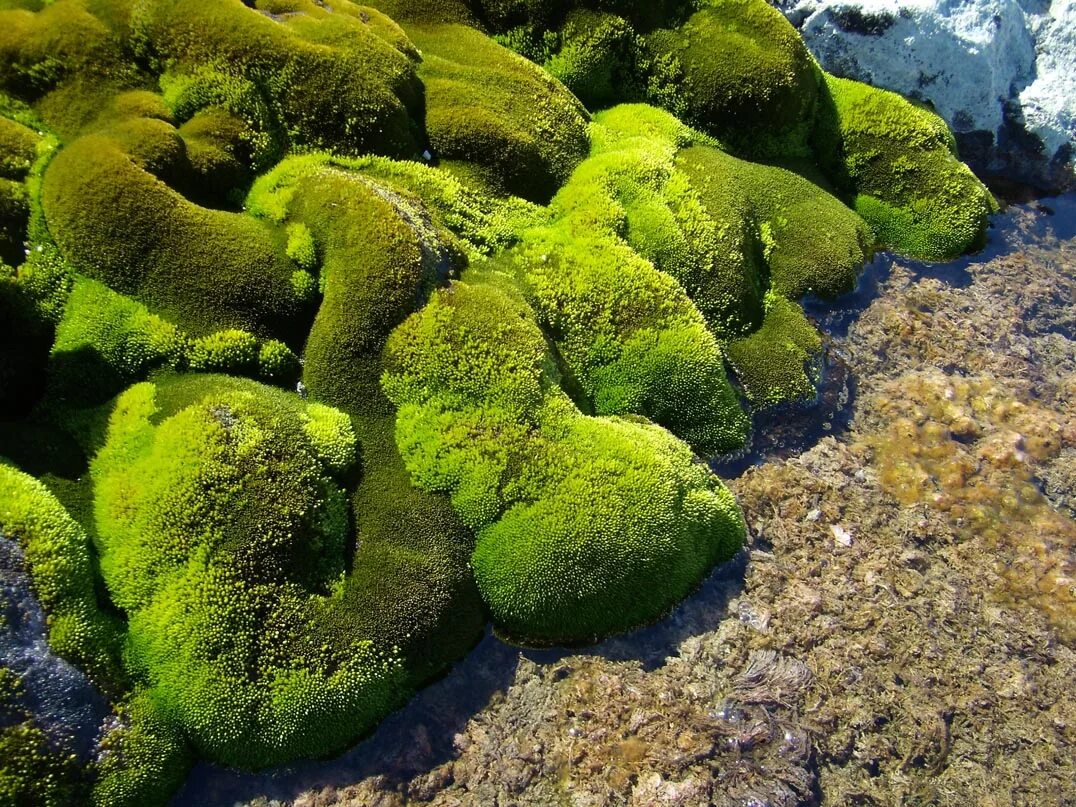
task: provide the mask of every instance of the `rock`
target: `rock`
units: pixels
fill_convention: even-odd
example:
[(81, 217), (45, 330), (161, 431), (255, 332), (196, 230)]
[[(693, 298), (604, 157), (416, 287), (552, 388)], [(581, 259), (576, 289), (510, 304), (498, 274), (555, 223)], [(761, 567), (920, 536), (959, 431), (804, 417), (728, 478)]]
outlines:
[(932, 105), (954, 130), (962, 156), (977, 172), (1035, 186), (1044, 191), (1059, 193), (1076, 187), (1076, 60), (1076, 0), (776, 0), (776, 4), (801, 31), (808, 46), (827, 71), (893, 90)]
[(33, 592), (21, 547), (10, 538), (0, 533), (0, 667), (12, 671), (21, 682), (24, 702), (18, 704), (47, 736), (54, 747), (67, 753), (76, 753), (84, 762), (90, 756), (101, 725), (108, 715), (107, 703), (82, 672), (55, 654), (47, 643), (47, 618)]

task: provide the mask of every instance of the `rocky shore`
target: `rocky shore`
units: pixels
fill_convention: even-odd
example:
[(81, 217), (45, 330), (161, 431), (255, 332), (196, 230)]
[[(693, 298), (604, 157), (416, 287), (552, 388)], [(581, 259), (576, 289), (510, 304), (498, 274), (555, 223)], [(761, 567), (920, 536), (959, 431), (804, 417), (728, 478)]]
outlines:
[(1076, 670), (1076, 522), (1076, 198), (1070, 196), (1011, 208), (997, 218), (987, 251), (957, 263), (938, 267), (878, 257), (857, 292), (820, 320), (830, 335), (830, 364), (849, 370), (834, 401), (844, 412), (818, 419), (828, 433), (806, 450), (761, 440), (768, 453), (731, 482), (748, 518), (751, 546), (661, 624), (580, 652), (520, 651), (491, 636), (445, 678), (386, 721), (372, 737), (339, 759), (251, 775), (200, 766), (175, 801), (180, 804), (404, 805), (684, 805), (909, 804), (1058, 805), (1076, 802), (1076, 706), (1070, 694)]

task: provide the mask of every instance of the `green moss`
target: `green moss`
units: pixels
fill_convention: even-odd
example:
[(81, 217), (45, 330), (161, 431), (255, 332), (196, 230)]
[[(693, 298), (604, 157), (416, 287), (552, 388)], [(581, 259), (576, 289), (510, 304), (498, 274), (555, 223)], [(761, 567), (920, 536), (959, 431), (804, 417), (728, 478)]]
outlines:
[(22, 259), (30, 213), (30, 200), (25, 181), (37, 157), (38, 146), (42, 138), (36, 131), (15, 121), (0, 116), (0, 260), (16, 266)]
[[(292, 144), (334, 149), (352, 153), (368, 151), (404, 156), (417, 151), (409, 115), (418, 111), (421, 93), (413, 68), (414, 49), (396, 25), (376, 11), (342, 0), (329, 11), (321, 4), (303, 3), (300, 14), (262, 13), (237, 0), (164, 0), (137, 6), (132, 24), (147, 56), (176, 75), (192, 74), (204, 83), (206, 71), (220, 76), (183, 99), (183, 92), (171, 94), (193, 106), (192, 95), (232, 105), (234, 111), (253, 113), (247, 122), (256, 125), (262, 114), (244, 86), (246, 81), (264, 89), (280, 131)], [(271, 126), (260, 131), (271, 138), (276, 134)]]
[(816, 329), (807, 319), (798, 305), (776, 294), (767, 295), (765, 317), (761, 328), (745, 338), (730, 343), (727, 348), (727, 356), (750, 402), (758, 409), (788, 402), (799, 402), (812, 399), (816, 394), (817, 375), (815, 369), (820, 358), (822, 341)]
[(189, 355), (190, 367), (196, 372), (220, 372), (231, 369), (241, 372), (245, 369), (249, 372), (255, 367), (258, 359), (258, 342), (254, 336), (246, 332), (235, 329), (220, 331), (195, 340), (191, 346)]
[(95, 281), (78, 276), (67, 300), (63, 316), (57, 328), (48, 368), (48, 398), (50, 405), (67, 410), (72, 407), (100, 404), (133, 382), (145, 379), (151, 372), (164, 368), (179, 370), (188, 368), (197, 372), (222, 372), (260, 378), (277, 384), (292, 385), (299, 376), (299, 359), (284, 343), (274, 340), (261, 341), (248, 332), (234, 329), (224, 330), (193, 339), (169, 321), (149, 312), (144, 305)]
[(816, 146), (831, 176), (874, 230), (883, 246), (923, 260), (947, 260), (984, 244), (987, 216), (998, 208), (991, 194), (957, 158), (954, 139), (941, 118), (895, 94), (826, 75), (824, 99), (815, 135)]
[(49, 643), (57, 654), (77, 664), (93, 676), (100, 686), (112, 691), (125, 679), (118, 665), (121, 629), (116, 620), (101, 609), (95, 593), (94, 570), (88, 541), (84, 532), (42, 483), (8, 465), (0, 464), (0, 534), (17, 541), (22, 548), (36, 596), (49, 617)]
[(261, 343), (258, 349), (258, 376), (264, 380), (275, 383), (288, 385), (296, 381), (300, 374), (300, 363), (298, 357), (283, 343), (276, 340), (268, 340)]
[(652, 32), (646, 39), (647, 62), (644, 66), (649, 80), (648, 96), (652, 102), (668, 109), (688, 123), (715, 135), (742, 154), (763, 158), (797, 156), (808, 157), (807, 138), (818, 97), (819, 71), (799, 35), (778, 10), (762, 0), (710, 0), (681, 27)]
[(180, 785), (194, 762), (194, 756), (181, 731), (159, 708), (145, 691), (138, 693), (119, 706), (116, 722), (103, 736), (100, 743), (101, 752), (95, 765), (96, 779), (93, 786), (91, 802), (96, 807), (141, 807), (153, 804), (164, 804)]
[(533, 201), (546, 202), (586, 153), (586, 110), (563, 86), (532, 64), (471, 28), (456, 25), (409, 27), (409, 33), (422, 50), (424, 58), (418, 72), (426, 87), (426, 128), (432, 152), (436, 159), (469, 163), (481, 169), (481, 174), (492, 186)]
[(533, 313), (504, 276), (477, 276), (437, 293), (426, 308), (395, 331), (389, 343), (385, 389), (398, 406), (397, 441), (413, 481), (423, 489), (450, 491), (457, 513), (479, 533), (474, 562), (478, 584), (498, 626), (516, 638), (533, 642), (587, 641), (653, 619), (686, 593), (713, 563), (734, 553), (742, 537), (742, 524), (733, 500), (717, 479), (695, 462), (689, 450), (658, 427), (621, 420), (583, 417), (558, 387), (555, 366)]
[(762, 248), (772, 287), (791, 300), (809, 293), (829, 299), (852, 290), (861, 269), (872, 250), (873, 235), (862, 219), (819, 186), (788, 170), (739, 160), (712, 148), (698, 147), (681, 151), (677, 157), (677, 165), (698, 192), (702, 205), (724, 231), (735, 227), (737, 217), (753, 226), (753, 237)]
[(143, 302), (155, 313), (198, 336), (224, 328), (238, 328), (262, 335), (293, 336), (305, 310), (290, 281), (296, 267), (286, 256), (278, 232), (244, 215), (198, 207), (156, 177), (182, 171), (182, 142), (167, 123), (138, 118), (113, 130), (86, 136), (62, 149), (50, 164), (43, 178), (42, 199), (48, 228), (66, 258), (79, 271)]
[[(337, 750), (398, 702), (401, 661), (394, 646), (377, 644), (353, 632), (332, 642), (311, 632), (313, 615), (338, 592), (345, 567), (349, 522), (345, 495), (331, 475), (346, 458), (346, 445), (355, 435), (319, 411), (309, 420), (299, 399), (249, 382), (198, 376), (135, 386), (116, 402), (105, 446), (93, 463), (96, 533), (102, 572), (114, 600), (129, 613), (128, 664), (150, 687), (146, 696), (205, 755), (226, 763), (257, 767), (297, 756), (325, 754)], [(311, 441), (306, 424), (318, 423)]]
[(117, 393), (130, 382), (144, 377), (150, 371), (158, 367), (182, 367), (189, 347), (186, 336), (172, 324), (148, 312), (144, 306), (92, 280), (80, 278), (75, 282), (67, 302), (64, 315), (57, 328), (49, 366), (49, 382), (53, 401), (100, 403)]
[(542, 65), (550, 74), (559, 80), (590, 109), (599, 109), (620, 101), (641, 95), (641, 89), (636, 86), (637, 37), (629, 23), (617, 15), (578, 9), (568, 16), (560, 31), (560, 48)]

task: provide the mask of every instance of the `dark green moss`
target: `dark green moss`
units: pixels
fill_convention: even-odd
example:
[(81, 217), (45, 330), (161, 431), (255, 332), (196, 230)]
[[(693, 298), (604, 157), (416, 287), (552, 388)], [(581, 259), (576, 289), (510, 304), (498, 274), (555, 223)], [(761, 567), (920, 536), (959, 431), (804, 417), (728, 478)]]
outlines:
[(47, 357), (54, 335), (52, 325), (42, 313), (26, 280), (16, 276), (15, 272), (0, 262), (0, 417), (24, 414), (33, 407), (44, 390)]
[(586, 153), (586, 110), (562, 85), (533, 65), (470, 27), (456, 25), (416, 26), (407, 29), (424, 54), (419, 72), (426, 89), (426, 127), (432, 153), (438, 159), (469, 163), (479, 168), (489, 185), (539, 203), (547, 201)]
[(797, 32), (777, 10), (763, 0), (710, 0), (681, 27), (656, 31), (647, 37), (649, 100), (672, 111), (686, 122), (715, 135), (741, 154), (764, 158), (808, 155), (807, 137), (817, 101), (819, 71)]
[(328, 148), (351, 153), (369, 151), (404, 156), (419, 151), (409, 116), (419, 112), (422, 92), (414, 74), (414, 48), (396, 25), (379, 13), (343, 0), (334, 4), (332, 13), (320, 4), (302, 3), (301, 13), (261, 13), (238, 0), (173, 0), (138, 5), (132, 24), (147, 59), (177, 75), (197, 74), (209, 68), (235, 82), (249, 81), (265, 90), (275, 118), (288, 139), (298, 145)]
[(281, 233), (244, 215), (198, 207), (158, 178), (184, 171), (182, 141), (167, 122), (135, 118), (115, 129), (86, 136), (61, 150), (44, 174), (42, 194), (44, 211), (49, 230), (67, 259), (77, 270), (143, 302), (153, 311), (198, 336), (223, 328), (239, 328), (259, 334), (293, 338), (306, 310), (290, 279), (296, 268), (284, 253)]

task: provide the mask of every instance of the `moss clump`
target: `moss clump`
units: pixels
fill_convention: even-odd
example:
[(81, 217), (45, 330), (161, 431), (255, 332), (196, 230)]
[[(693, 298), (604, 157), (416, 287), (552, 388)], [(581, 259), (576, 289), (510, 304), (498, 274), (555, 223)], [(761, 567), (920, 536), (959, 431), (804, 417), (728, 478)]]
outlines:
[[(767, 293), (796, 298), (810, 292), (829, 297), (851, 289), (871, 247), (871, 233), (858, 216), (822, 189), (788, 170), (746, 162), (721, 151), (712, 139), (692, 130), (666, 112), (642, 105), (625, 105), (597, 115), (592, 128), (592, 151), (551, 203), (552, 222), (523, 231), (520, 247), (502, 262), (517, 277), (542, 326), (557, 348), (570, 391), (581, 405), (597, 414), (642, 414), (669, 429), (703, 453), (737, 450), (746, 439), (747, 423), (726, 376), (722, 347), (762, 329), (752, 344), (760, 345), (772, 332), (763, 328)], [(763, 376), (755, 376), (751, 399), (777, 403), (789, 397), (799, 400), (813, 383), (799, 361), (797, 384), (782, 378), (771, 390), (762, 390)]]
[(168, 719), (146, 691), (140, 691), (119, 706), (113, 724), (100, 740), (100, 751), (95, 766), (96, 779), (93, 784), (91, 800), (94, 807), (139, 807), (150, 804), (164, 804), (181, 784), (194, 762), (194, 755), (180, 728)]
[(0, 462), (0, 534), (18, 542), (23, 551), (36, 596), (49, 617), (49, 643), (59, 655), (79, 665), (93, 676), (100, 685), (114, 690), (124, 677), (118, 665), (121, 630), (118, 622), (102, 610), (97, 600), (93, 563), (87, 538), (82, 529), (42, 483), (10, 466)]
[[(339, 599), (320, 608), (315, 617), (319, 632), (329, 637), (359, 632), (386, 646), (396, 646), (408, 661), (404, 673), (409, 686), (417, 686), (462, 654), (476, 641), (486, 617), (467, 563), (474, 540), (443, 496), (414, 489), (393, 440), (394, 411), (380, 390), (382, 351), (389, 333), (426, 295), (435, 281), (456, 267), (464, 250), (478, 254), (510, 238), (512, 219), (533, 214), (528, 205), (512, 205), (503, 216), (442, 171), (375, 158), (345, 159), (321, 154), (290, 158), (254, 186), (247, 203), (256, 214), (311, 234), (325, 296), (306, 346), (303, 381), (312, 399), (340, 408), (350, 416), (361, 443), (361, 479), (351, 496), (358, 548), (351, 572), (340, 588)], [(438, 223), (454, 228), (463, 239), (459, 244)], [(311, 415), (324, 409), (312, 404)]]
[(319, 411), (308, 417), (297, 398), (255, 384), (221, 377), (192, 377), (134, 386), (118, 400), (112, 414), (106, 444), (93, 463), (95, 531), (103, 576), (115, 601), (129, 617), (127, 660), (135, 675), (148, 683), (147, 697), (164, 720), (171, 721), (204, 756), (255, 768), (298, 756), (323, 755), (340, 748), (398, 703), (404, 674), (397, 648), (350, 631), (344, 636), (324, 637), (313, 630), (319, 612), (339, 597), (345, 572), (349, 522), (346, 497), (335, 477), (355, 440), (350, 428)]
[(46, 170), (42, 187), (45, 218), (64, 256), (80, 271), (146, 304), (151, 310), (198, 336), (223, 328), (239, 328), (263, 335), (291, 333), (304, 308), (290, 281), (296, 266), (286, 257), (278, 235), (263, 224), (243, 215), (204, 208), (192, 203), (130, 158), (134, 148), (147, 166), (165, 175), (184, 166), (155, 160), (156, 147), (177, 142), (175, 132), (164, 122), (136, 118), (108, 133), (91, 134), (62, 149)]
[[(677, 165), (697, 191), (702, 207), (712, 219), (724, 225), (723, 232), (736, 225), (736, 215), (751, 227), (756, 249), (761, 248), (770, 285), (790, 300), (809, 294), (831, 299), (853, 289), (861, 269), (873, 250), (873, 235), (862, 219), (831, 194), (804, 178), (786, 169), (739, 160), (716, 149), (703, 146), (682, 150), (677, 156)], [(750, 246), (742, 251), (750, 256)]]
[(431, 150), (437, 159), (471, 167), (490, 186), (540, 203), (548, 200), (586, 153), (586, 110), (563, 86), (533, 65), (472, 28), (456, 25), (410, 27), (411, 36), (423, 51), (423, 61), (419, 71), (426, 90), (426, 124)]
[(100, 403), (114, 395), (129, 383), (160, 367), (178, 368), (183, 364), (188, 347), (187, 336), (168, 321), (148, 312), (145, 307), (95, 281), (79, 277), (75, 282), (67, 301), (63, 317), (58, 325), (49, 364), (49, 382), (52, 398), (56, 402), (74, 403), (79, 402)]
[[(147, 57), (176, 76), (204, 76), (206, 69), (228, 78), (217, 81), (217, 90), (201, 89), (201, 98), (225, 101), (242, 113), (245, 81), (265, 89), (278, 130), (262, 134), (309, 147), (332, 148), (346, 152), (372, 151), (407, 157), (418, 150), (409, 115), (419, 112), (421, 90), (414, 73), (415, 49), (395, 24), (377, 11), (342, 0), (330, 10), (315, 2), (276, 4), (261, 13), (238, 0), (166, 0), (138, 5), (130, 23)], [(256, 104), (250, 103), (251, 123), (258, 124)], [(196, 106), (187, 95), (187, 109)]]
[(881, 244), (903, 254), (926, 260), (946, 260), (983, 245), (988, 215), (998, 209), (992, 195), (957, 158), (955, 140), (941, 118), (895, 94), (852, 81), (826, 75), (824, 101), (816, 135), (819, 153), (828, 163), (829, 173), (874, 230)]
[(822, 340), (817, 330), (807, 319), (798, 305), (772, 292), (767, 296), (765, 317), (759, 330), (728, 345), (727, 356), (751, 404), (757, 408), (764, 408), (788, 402), (800, 402), (813, 398), (816, 393), (817, 373), (815, 369), (822, 347)]
[(558, 387), (555, 366), (533, 314), (506, 277), (476, 277), (438, 292), (427, 307), (394, 332), (387, 348), (386, 392), (398, 406), (397, 441), (413, 480), (423, 489), (449, 491), (459, 516), (479, 533), (474, 561), (477, 583), (500, 629), (528, 641), (586, 641), (651, 620), (684, 595), (716, 561), (730, 556), (741, 543), (743, 525), (731, 495), (711, 473), (694, 462), (691, 452), (659, 427), (618, 419), (590, 418), (581, 414)]
[(678, 28), (655, 31), (646, 38), (648, 57), (648, 97), (691, 124), (717, 135), (740, 153), (758, 157), (807, 156), (806, 137), (817, 99), (819, 72), (798, 33), (777, 10), (762, 0), (712, 0)]
[(175, 370), (190, 369), (197, 372), (222, 372), (253, 377), (284, 385), (293, 384), (299, 375), (299, 358), (284, 344), (276, 340), (259, 340), (249, 332), (233, 329), (224, 330), (193, 339), (185, 332), (136, 301), (88, 278), (78, 277), (74, 282), (58, 326), (48, 366), (48, 398), (51, 404), (65, 408), (101, 404), (133, 382), (145, 379), (150, 373), (163, 368)]
[[(117, 719), (102, 744), (94, 800), (100, 805), (162, 802), (197, 757), (252, 768), (340, 750), (472, 645), (490, 614), (500, 632), (532, 643), (586, 641), (656, 619), (742, 542), (744, 525), (730, 493), (693, 455), (740, 449), (748, 434), (747, 406), (771, 406), (812, 396), (821, 339), (793, 300), (849, 290), (875, 239), (919, 255), (948, 254), (974, 243), (990, 199), (955, 162), (940, 124), (897, 99), (823, 77), (790, 26), (761, 0), (524, 0), (381, 2), (298, 0), (25, 0), (0, 9), (0, 255), (19, 267), (0, 271), (0, 412), (4, 451), (42, 478), (1, 474), (23, 510), (0, 513), (25, 546), (36, 585), (68, 586), (48, 601), (52, 643), (117, 688)], [(125, 627), (96, 607), (105, 592), (128, 620)], [(294, 395), (235, 375), (293, 385)]]
[(29, 197), (25, 182), (38, 156), (38, 150), (42, 137), (31, 128), (8, 118), (0, 117), (0, 261), (5, 261), (13, 265), (21, 262), (30, 212)]

